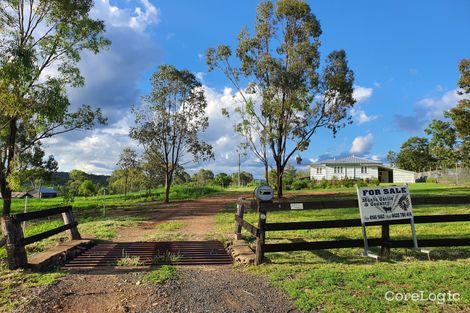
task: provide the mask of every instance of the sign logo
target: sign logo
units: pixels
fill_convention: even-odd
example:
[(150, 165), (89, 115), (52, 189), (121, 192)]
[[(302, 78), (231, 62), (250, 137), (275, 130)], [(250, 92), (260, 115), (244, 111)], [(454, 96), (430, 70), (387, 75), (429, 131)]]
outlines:
[(362, 222), (371, 222), (413, 218), (410, 194), (407, 186), (389, 186), (391, 187), (361, 188), (357, 189), (358, 200)]

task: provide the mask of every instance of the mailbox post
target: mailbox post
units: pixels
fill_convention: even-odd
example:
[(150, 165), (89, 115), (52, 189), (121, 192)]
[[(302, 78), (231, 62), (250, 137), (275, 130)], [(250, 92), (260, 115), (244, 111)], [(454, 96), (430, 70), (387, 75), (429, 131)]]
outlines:
[(255, 197), (257, 201), (257, 210), (259, 213), (259, 218), (258, 225), (259, 233), (257, 237), (256, 247), (256, 251), (255, 264), (257, 265), (263, 263), (264, 253), (265, 235), (266, 215), (266, 211), (263, 210), (261, 204), (264, 203), (273, 203), (274, 193), (273, 189), (269, 186), (264, 185), (256, 188), (254, 192)]

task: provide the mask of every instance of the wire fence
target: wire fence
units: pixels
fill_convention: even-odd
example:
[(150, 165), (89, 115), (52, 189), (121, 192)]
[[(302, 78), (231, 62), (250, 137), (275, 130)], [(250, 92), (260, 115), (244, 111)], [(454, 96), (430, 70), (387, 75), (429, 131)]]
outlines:
[(443, 169), (431, 171), (421, 172), (417, 174), (417, 181), (422, 181), (442, 183), (446, 184), (461, 185), (466, 185), (470, 184), (470, 168), (450, 168), (448, 169)]

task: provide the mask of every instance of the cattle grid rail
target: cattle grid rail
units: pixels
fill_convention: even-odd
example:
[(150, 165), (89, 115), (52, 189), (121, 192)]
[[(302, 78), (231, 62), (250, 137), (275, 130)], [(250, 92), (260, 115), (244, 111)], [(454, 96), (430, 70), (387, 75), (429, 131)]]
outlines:
[[(297, 211), (291, 209), (291, 202), (258, 202), (240, 198), (237, 203), (237, 211), (235, 217), (235, 239), (242, 239), (242, 228), (248, 231), (252, 236), (256, 237), (255, 264), (262, 264), (265, 252), (277, 252), (311, 250), (364, 247), (364, 239), (350, 239), (326, 241), (283, 243), (266, 243), (266, 232), (273, 231), (338, 228), (361, 227), (361, 219), (352, 219), (273, 223), (266, 223), (268, 212), (287, 210)], [(368, 223), (367, 226), (382, 226), (381, 238), (374, 238), (368, 239), (369, 246), (381, 246), (381, 258), (388, 259), (391, 248), (398, 248), (413, 247), (413, 240), (390, 240), (390, 225), (410, 223), (408, 219)], [(470, 196), (463, 196), (441, 197), (431, 196), (433, 197), (412, 197), (413, 206), (424, 205), (460, 205), (470, 204)], [(358, 208), (358, 201), (353, 199), (347, 200), (314, 201), (302, 203), (303, 210), (340, 209), (349, 208)], [(437, 215), (415, 216), (413, 223), (470, 222), (470, 214), (453, 214), (451, 215)], [(470, 238), (442, 238), (438, 239), (422, 239), (418, 240), (420, 246), (427, 247), (433, 247), (470, 246)], [(254, 226), (244, 219), (244, 212), (250, 209), (259, 212), (258, 225)]]
[[(71, 206), (66, 206), (48, 209), (23, 213), (2, 217), (2, 232), (6, 235), (5, 246), (7, 253), (7, 261), (10, 269), (24, 268), (28, 268), (28, 259), (25, 246), (42, 240), (65, 231), (69, 230), (69, 236), (71, 240), (80, 240), (82, 239), (77, 228), (78, 223), (75, 221)], [(64, 225), (55, 228), (29, 237), (24, 238), (23, 228), (21, 227), (21, 223), (27, 221), (49, 217), (57, 214), (61, 214), (64, 222)]]

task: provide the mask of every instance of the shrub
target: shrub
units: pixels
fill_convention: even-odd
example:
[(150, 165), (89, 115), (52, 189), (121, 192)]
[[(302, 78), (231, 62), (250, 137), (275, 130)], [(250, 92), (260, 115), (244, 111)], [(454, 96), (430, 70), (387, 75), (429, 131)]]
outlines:
[(309, 181), (306, 179), (300, 179), (302, 180), (297, 180), (293, 181), (292, 185), (292, 189), (297, 190), (305, 189), (308, 188), (309, 184)]
[(356, 181), (356, 186), (359, 187), (367, 187), (368, 185), (369, 184), (365, 181), (361, 179), (360, 179)]
[(329, 185), (329, 181), (324, 178), (319, 182), (319, 186), (324, 189), (328, 188), (330, 184)]
[(351, 179), (345, 179), (341, 181), (342, 186), (343, 186), (347, 188), (353, 187), (355, 183), (355, 181)]
[(380, 185), (380, 181), (376, 178), (374, 178), (369, 181), (369, 186), (378, 186)]

